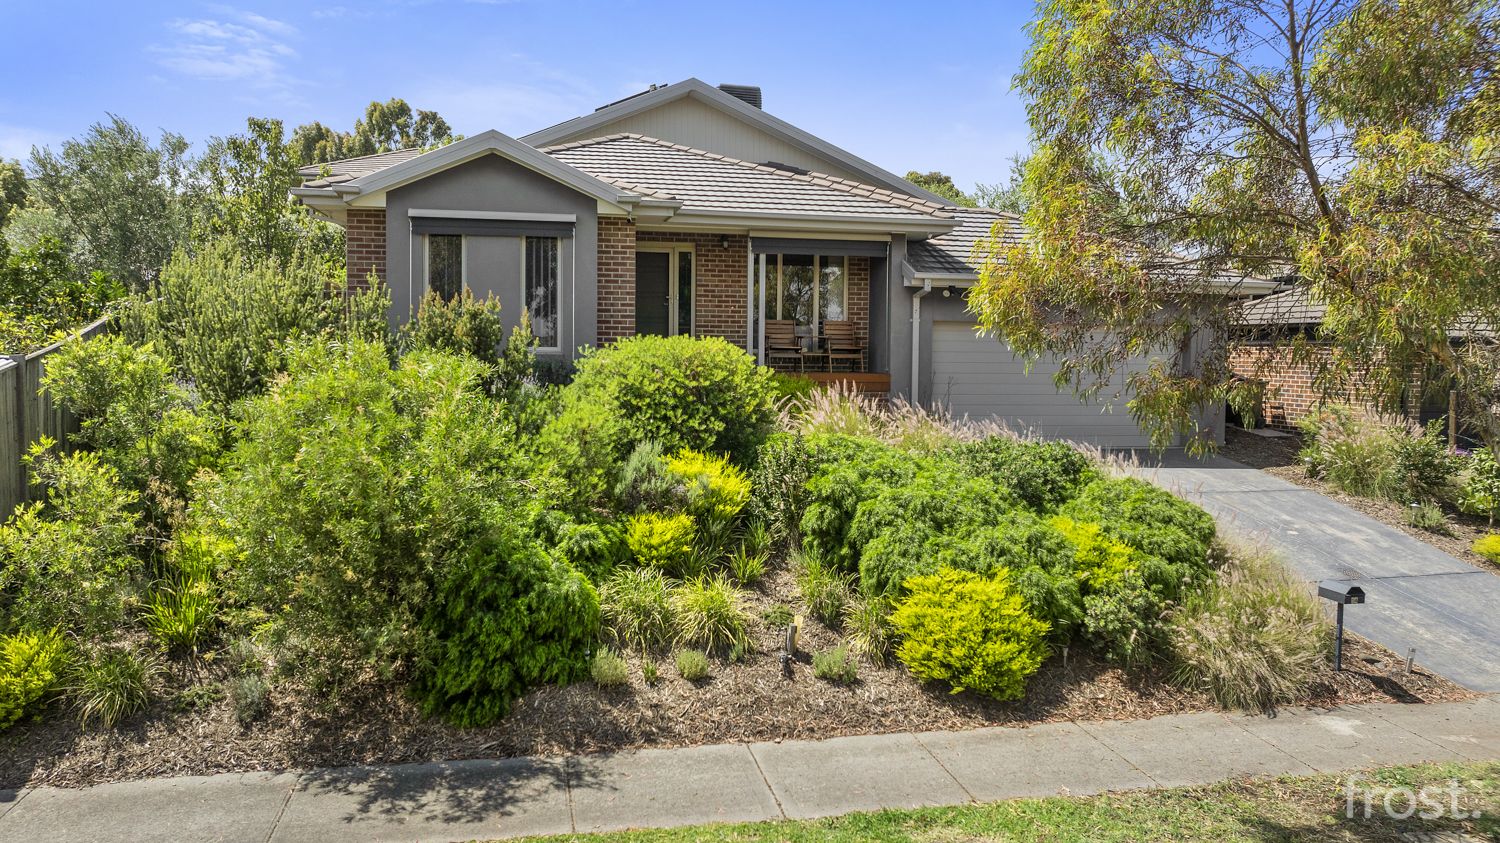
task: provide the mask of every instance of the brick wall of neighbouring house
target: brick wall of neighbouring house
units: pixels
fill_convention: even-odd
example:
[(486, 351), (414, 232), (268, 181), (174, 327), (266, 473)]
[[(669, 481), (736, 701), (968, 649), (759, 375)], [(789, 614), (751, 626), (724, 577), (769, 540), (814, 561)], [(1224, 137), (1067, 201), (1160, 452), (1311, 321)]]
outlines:
[(635, 276), (635, 255), (636, 233), (634, 223), (625, 218), (600, 216), (598, 220), (598, 280), (597, 329), (598, 343), (602, 345), (634, 334)]
[[(1293, 361), (1291, 349), (1240, 343), (1231, 349), (1229, 361), (1231, 370), (1243, 378), (1264, 381), (1267, 385), (1261, 425), (1294, 432), (1298, 420), (1312, 412), (1321, 404), (1327, 403), (1314, 383), (1314, 368), (1311, 363)], [(1407, 383), (1403, 412), (1408, 419), (1419, 420), (1422, 383), (1420, 375), (1415, 375)], [(1355, 392), (1335, 399), (1342, 403), (1365, 407), (1379, 412), (1377, 402), (1368, 396)], [(1331, 353), (1326, 347), (1315, 351), (1326, 360)]]
[(372, 272), (384, 282), (388, 277), (386, 271), (386, 212), (384, 208), (374, 209), (351, 209), (347, 211), (346, 232), (346, 261), (347, 283), (351, 289), (368, 288), (367, 277)]

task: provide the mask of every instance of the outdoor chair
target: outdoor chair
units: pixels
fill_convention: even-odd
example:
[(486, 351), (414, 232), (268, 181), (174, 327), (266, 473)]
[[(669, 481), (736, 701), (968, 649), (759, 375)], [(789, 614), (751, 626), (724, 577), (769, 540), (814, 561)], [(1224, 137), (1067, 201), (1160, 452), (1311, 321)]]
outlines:
[(765, 320), (766, 362), (774, 367), (776, 359), (795, 360), (799, 372), (804, 368), (804, 356), (801, 341), (796, 335), (796, 323), (792, 320)]
[(836, 361), (845, 361), (851, 363), (855, 371), (864, 372), (866, 368), (866, 345), (857, 336), (854, 322), (847, 320), (831, 320), (823, 322), (823, 329), (829, 361), (830, 371)]

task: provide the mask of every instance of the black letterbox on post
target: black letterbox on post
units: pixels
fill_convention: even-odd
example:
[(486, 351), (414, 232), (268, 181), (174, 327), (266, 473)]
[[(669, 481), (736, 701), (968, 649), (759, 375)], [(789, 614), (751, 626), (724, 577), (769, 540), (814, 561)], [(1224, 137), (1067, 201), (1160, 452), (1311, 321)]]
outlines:
[(1360, 587), (1338, 582), (1320, 583), (1318, 587), (1319, 597), (1333, 602), (1336, 606), (1335, 671), (1342, 672), (1342, 652), (1344, 617), (1344, 606), (1364, 604), (1366, 599), (1364, 590)]

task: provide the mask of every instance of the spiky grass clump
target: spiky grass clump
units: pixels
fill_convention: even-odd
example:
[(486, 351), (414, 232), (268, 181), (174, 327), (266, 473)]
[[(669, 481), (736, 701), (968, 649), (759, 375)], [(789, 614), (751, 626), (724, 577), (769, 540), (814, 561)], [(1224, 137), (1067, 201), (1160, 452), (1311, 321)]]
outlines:
[(810, 614), (832, 628), (838, 628), (845, 610), (851, 599), (851, 582), (849, 577), (841, 574), (816, 554), (805, 552), (798, 556), (798, 566), (797, 583), (800, 594)]
[(75, 662), (72, 688), (68, 689), (77, 706), (81, 722), (85, 725), (95, 724), (106, 729), (111, 728), (123, 718), (146, 708), (151, 698), (150, 687), (161, 666), (154, 656), (131, 649), (102, 648)]
[(648, 569), (622, 569), (606, 580), (600, 590), (600, 606), (605, 629), (618, 646), (645, 651), (667, 644), (675, 632), (675, 614), (672, 603), (670, 581), (659, 571)]
[(753, 551), (745, 543), (729, 556), (728, 560), (730, 573), (736, 582), (746, 586), (752, 585), (762, 579), (765, 573), (768, 559), (768, 553), (764, 551)]
[(1168, 619), (1168, 636), (1175, 664), (1174, 676), (1178, 683), (1207, 690), (1221, 706), (1262, 712), (1295, 701), (1304, 694), (1329, 656), (1329, 623), (1317, 601), (1269, 550), (1241, 543), (1231, 547), (1229, 561), (1211, 586), (1188, 595)]
[(893, 634), (888, 617), (892, 607), (887, 597), (860, 595), (848, 603), (844, 610), (843, 623), (846, 646), (852, 654), (866, 658), (874, 665), (883, 667), (888, 663), (893, 643)]
[(746, 639), (747, 615), (743, 594), (728, 579), (721, 575), (695, 577), (672, 591), (671, 602), (676, 615), (678, 643), (708, 650), (728, 650)]
[(611, 687), (623, 685), (628, 682), (628, 664), (622, 656), (606, 649), (595, 654), (590, 666), (590, 676), (599, 687)]

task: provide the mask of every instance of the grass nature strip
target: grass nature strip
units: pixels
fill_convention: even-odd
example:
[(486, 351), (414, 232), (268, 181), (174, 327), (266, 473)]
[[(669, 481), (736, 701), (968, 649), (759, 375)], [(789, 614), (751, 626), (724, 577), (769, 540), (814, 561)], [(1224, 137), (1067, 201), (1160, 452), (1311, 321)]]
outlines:
[[(1403, 841), (1402, 833), (1463, 832), (1477, 839), (1500, 839), (1500, 763), (1454, 763), (1385, 768), (1359, 774), (1353, 820), (1345, 816), (1349, 806), (1348, 773), (1233, 782), (1207, 786), (1074, 797), (1013, 800), (982, 805), (859, 813), (821, 820), (704, 825), (684, 828), (530, 838), (549, 841), (575, 840), (590, 843), (687, 843), (691, 841), (734, 841), (738, 843), (851, 843), (870, 841), (949, 843), (989, 841), (1213, 841)], [(1417, 792), (1428, 787), (1447, 806), (1447, 786), (1455, 780), (1462, 789), (1459, 808), (1482, 815), (1476, 819), (1392, 820), (1383, 813), (1382, 798), (1395, 787)], [(1373, 817), (1362, 816), (1366, 789), (1372, 798)], [(1392, 804), (1398, 811), (1404, 806), (1399, 796)]]

